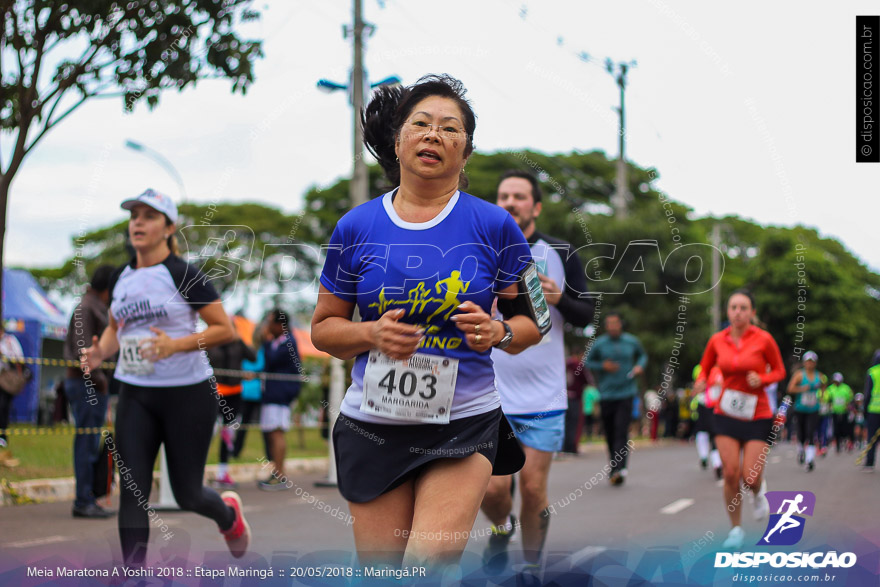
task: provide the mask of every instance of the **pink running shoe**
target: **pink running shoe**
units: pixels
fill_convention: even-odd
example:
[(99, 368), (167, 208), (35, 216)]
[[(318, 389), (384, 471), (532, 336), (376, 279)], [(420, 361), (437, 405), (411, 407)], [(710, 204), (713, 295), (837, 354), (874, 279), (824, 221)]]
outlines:
[(227, 543), (227, 545), (232, 555), (237, 558), (241, 558), (246, 552), (250, 542), (251, 532), (248, 524), (243, 515), (241, 500), (237, 493), (230, 491), (226, 491), (220, 495), (224, 502), (235, 510), (235, 519), (232, 526), (227, 530), (221, 531)]
[(237, 488), (237, 483), (233, 481), (228, 472), (224, 476), (215, 478), (210, 481), (210, 485), (215, 488), (218, 489), (232, 490)]
[(233, 430), (226, 426), (221, 429), (221, 441), (225, 444), (228, 451), (232, 452), (234, 449), (234, 444), (235, 436)]

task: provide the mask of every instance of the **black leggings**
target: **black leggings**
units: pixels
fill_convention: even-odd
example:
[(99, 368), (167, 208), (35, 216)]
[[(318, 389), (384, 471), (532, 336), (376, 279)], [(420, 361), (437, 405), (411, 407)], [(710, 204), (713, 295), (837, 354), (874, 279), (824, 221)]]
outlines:
[(796, 411), (798, 426), (798, 442), (802, 445), (814, 445), (819, 418), (818, 412), (806, 412)]
[(833, 430), (837, 452), (840, 452), (844, 439), (850, 439), (852, 435), (851, 425), (848, 421), (848, 415), (844, 413), (842, 414), (833, 414)]
[[(242, 402), (241, 393), (231, 395), (223, 396), (225, 405), (219, 406), (220, 410), (219, 417), (221, 427), (231, 426), (237, 419), (241, 425)], [(230, 456), (236, 454), (234, 449), (235, 437), (241, 430), (240, 426), (232, 431), (233, 437), (233, 451), (229, 450), (225, 442), (221, 439), (219, 443), (219, 463), (228, 463)]]
[(160, 446), (165, 446), (170, 483), (175, 499), (181, 509), (195, 512), (212, 519), (223, 529), (231, 527), (235, 517), (235, 511), (223, 502), (216, 492), (202, 485), (206, 461), (217, 411), (217, 400), (208, 381), (179, 387), (143, 387), (122, 383), (116, 418), (116, 437), (121, 483), (118, 522), (123, 558), (126, 565), (142, 565), (146, 556), (150, 525), (148, 500), (152, 484), (153, 468)]
[(612, 473), (627, 468), (628, 452), (627, 446), (629, 426), (633, 409), (633, 397), (622, 399), (600, 401), (600, 410), (608, 448)]

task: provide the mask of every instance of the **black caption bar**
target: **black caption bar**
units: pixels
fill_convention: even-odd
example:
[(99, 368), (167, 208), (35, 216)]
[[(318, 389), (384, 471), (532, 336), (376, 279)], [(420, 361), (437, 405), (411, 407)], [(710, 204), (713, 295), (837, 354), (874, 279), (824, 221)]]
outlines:
[(878, 123), (880, 116), (878, 109), (878, 91), (872, 87), (877, 78), (880, 41), (880, 16), (856, 16), (856, 161), (860, 163), (865, 162), (880, 163), (880, 129)]

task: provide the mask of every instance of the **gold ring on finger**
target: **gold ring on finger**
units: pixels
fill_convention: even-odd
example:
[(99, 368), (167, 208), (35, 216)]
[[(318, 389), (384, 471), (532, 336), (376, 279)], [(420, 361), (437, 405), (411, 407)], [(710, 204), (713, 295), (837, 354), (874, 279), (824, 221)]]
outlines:
[(475, 326), (475, 330), (474, 332), (478, 334), (480, 331), (480, 324), (476, 324)]
[(476, 334), (475, 338), (475, 342), (476, 344), (480, 344), (482, 338), (480, 334)]

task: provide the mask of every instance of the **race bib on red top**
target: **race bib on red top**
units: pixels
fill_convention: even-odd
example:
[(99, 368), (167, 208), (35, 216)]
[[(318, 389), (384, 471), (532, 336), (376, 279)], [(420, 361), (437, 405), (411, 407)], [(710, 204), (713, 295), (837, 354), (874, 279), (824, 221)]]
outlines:
[(728, 416), (744, 420), (753, 420), (756, 410), (759, 396), (732, 389), (725, 389), (721, 396), (719, 406), (722, 412)]

